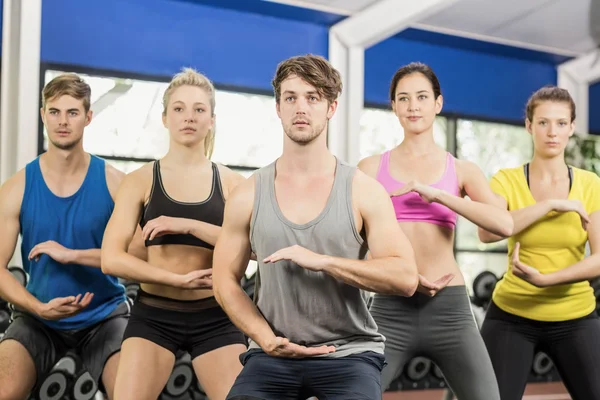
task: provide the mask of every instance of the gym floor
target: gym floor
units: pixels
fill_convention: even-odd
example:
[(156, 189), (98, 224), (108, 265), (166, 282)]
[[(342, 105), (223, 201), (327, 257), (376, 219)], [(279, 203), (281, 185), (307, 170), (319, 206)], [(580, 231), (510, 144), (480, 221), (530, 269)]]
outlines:
[[(571, 400), (571, 398), (561, 382), (553, 382), (551, 383), (532, 383), (528, 384), (523, 400)], [(419, 390), (417, 391), (387, 392), (383, 394), (383, 400), (443, 400), (445, 392), (444, 390)]]

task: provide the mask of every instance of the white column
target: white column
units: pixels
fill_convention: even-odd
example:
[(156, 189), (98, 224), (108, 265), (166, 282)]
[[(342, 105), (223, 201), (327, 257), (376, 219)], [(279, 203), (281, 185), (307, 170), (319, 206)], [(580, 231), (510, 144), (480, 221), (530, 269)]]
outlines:
[[(0, 130), (0, 183), (4, 182), (37, 155), (38, 141), (40, 56), (42, 0), (3, 0), (2, 43), (2, 54)], [(20, 258), (20, 237), (16, 250), (8, 265), (22, 265)]]
[(369, 7), (347, 18), (330, 28), (329, 33), (329, 60), (340, 72), (344, 86), (342, 95), (339, 100), (338, 110), (335, 117), (330, 121), (329, 130), (329, 145), (332, 152), (337, 156), (351, 164), (356, 164), (360, 157), (360, 118), (364, 104), (364, 50), (369, 47), (392, 36), (401, 31), (411, 24), (442, 10), (459, 0), (425, 0), (410, 2), (395, 0), (380, 0)]
[(576, 130), (577, 134), (584, 136), (589, 133), (589, 86), (600, 80), (600, 51), (596, 50), (582, 56), (559, 65), (558, 70), (558, 86), (568, 90), (573, 98), (576, 106), (577, 117), (576, 120)]
[(38, 139), (40, 54), (42, 0), (3, 0), (1, 99), (2, 107), (0, 117), (0, 182), (3, 182), (37, 155)]

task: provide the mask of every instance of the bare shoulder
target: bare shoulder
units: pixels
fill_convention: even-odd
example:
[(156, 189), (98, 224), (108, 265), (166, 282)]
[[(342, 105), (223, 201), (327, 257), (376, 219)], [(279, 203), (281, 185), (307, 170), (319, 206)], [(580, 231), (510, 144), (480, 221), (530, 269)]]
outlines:
[(389, 199), (389, 195), (381, 183), (361, 170), (357, 168), (353, 180), (353, 197), (359, 200), (359, 205), (363, 206), (378, 202), (381, 199)]
[(119, 186), (125, 175), (124, 173), (113, 166), (107, 162), (105, 162), (105, 170), (106, 182), (110, 193), (112, 198), (114, 199)]
[(468, 177), (475, 175), (479, 175), (483, 174), (481, 168), (475, 163), (471, 161), (458, 159), (455, 158), (455, 166), (457, 173), (463, 176)]
[(225, 198), (228, 199), (230, 195), (237, 186), (243, 182), (247, 179), (239, 173), (221, 164), (215, 163), (218, 169)]
[(0, 187), (0, 207), (4, 213), (10, 214), (19, 213), (24, 195), (26, 179), (25, 169), (23, 168), (5, 182)]
[(363, 159), (358, 163), (357, 167), (366, 174), (374, 178), (377, 174), (379, 167), (381, 156), (380, 154), (369, 156)]
[(455, 167), (457, 175), (459, 182), (463, 185), (474, 179), (478, 179), (484, 176), (483, 172), (479, 166), (473, 162), (468, 160), (455, 159)]
[[(114, 192), (111, 191), (111, 195), (115, 198), (117, 192), (125, 191), (128, 193), (135, 193), (144, 194), (144, 199), (148, 196), (151, 189), (153, 176), (153, 168), (154, 162), (150, 162), (127, 174), (125, 174), (117, 170), (114, 176), (121, 175), (114, 180), (119, 180)], [(107, 182), (109, 173), (107, 168)], [(110, 167), (116, 170), (117, 169), (111, 166)]]
[(255, 183), (255, 177), (251, 175), (251, 177), (238, 184), (232, 191), (225, 205), (225, 214), (224, 227), (226, 225), (232, 224), (236, 226), (248, 225), (251, 217), (254, 205)]

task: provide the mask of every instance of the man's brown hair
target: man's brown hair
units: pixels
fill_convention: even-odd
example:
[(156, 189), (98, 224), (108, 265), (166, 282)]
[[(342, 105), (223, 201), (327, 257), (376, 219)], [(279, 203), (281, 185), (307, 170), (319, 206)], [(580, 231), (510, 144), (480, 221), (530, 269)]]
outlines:
[(310, 54), (292, 57), (280, 63), (277, 68), (275, 75), (272, 81), (276, 102), (279, 103), (281, 95), (281, 85), (283, 81), (292, 75), (298, 76), (316, 89), (320, 96), (325, 98), (331, 104), (338, 98), (342, 90), (342, 83), (340, 74), (324, 57)]
[(84, 109), (86, 113), (90, 110), (91, 102), (91, 88), (82, 78), (75, 74), (71, 73), (67, 73), (58, 76), (51, 80), (44, 88), (42, 92), (42, 107), (45, 109), (47, 102), (53, 99), (60, 97), (64, 95), (68, 95), (83, 102)]

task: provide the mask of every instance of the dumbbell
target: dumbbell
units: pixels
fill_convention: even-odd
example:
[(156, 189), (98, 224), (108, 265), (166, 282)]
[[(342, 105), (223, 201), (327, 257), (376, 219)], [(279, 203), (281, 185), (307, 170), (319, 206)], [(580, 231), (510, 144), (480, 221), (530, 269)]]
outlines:
[(184, 352), (184, 356), (178, 357), (171, 374), (162, 392), (164, 398), (177, 398), (189, 392), (195, 380), (195, 376), (190, 355)]
[(4, 333), (7, 329), (10, 324), (10, 311), (7, 304), (5, 302), (4, 304), (0, 304), (0, 333)]
[(8, 267), (8, 269), (11, 273), (17, 280), (22, 286), (26, 287), (28, 282), (28, 275), (24, 269), (20, 267), (16, 266), (12, 266)]
[(428, 375), (430, 371), (432, 366), (432, 362), (427, 358), (418, 356), (410, 360), (406, 367), (405, 373), (407, 378), (411, 381), (417, 382), (423, 379)]
[(93, 400), (98, 389), (96, 383), (89, 373), (89, 372), (82, 368), (81, 361), (74, 354), (69, 354), (60, 359), (53, 368), (51, 372), (47, 375), (39, 389), (37, 395), (37, 399), (42, 400), (60, 400), (64, 399), (77, 400)]
[(128, 282), (124, 284), (125, 288), (125, 292), (127, 297), (133, 302), (135, 299), (139, 290), (140, 286), (138, 283), (134, 282)]
[(549, 374), (552, 370), (554, 366), (552, 361), (548, 355), (543, 352), (537, 352), (534, 357), (532, 364), (532, 372), (539, 376), (543, 376)]
[(483, 271), (474, 279), (473, 284), (473, 297), (472, 302), (476, 305), (481, 307), (485, 307), (491, 300), (494, 289), (498, 279), (494, 273), (490, 271)]

